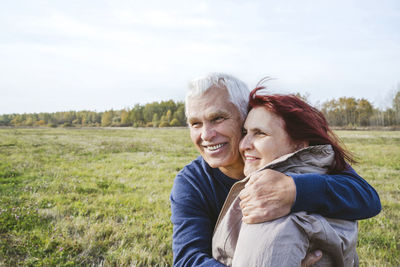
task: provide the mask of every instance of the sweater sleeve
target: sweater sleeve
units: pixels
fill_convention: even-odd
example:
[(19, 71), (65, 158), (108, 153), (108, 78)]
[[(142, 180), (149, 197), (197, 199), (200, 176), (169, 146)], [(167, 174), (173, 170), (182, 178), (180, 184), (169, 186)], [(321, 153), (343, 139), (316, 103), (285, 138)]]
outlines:
[(303, 211), (320, 214), (324, 216), (338, 219), (355, 220), (370, 218), (378, 214), (381, 210), (381, 205), (379, 197), (374, 188), (363, 179), (349, 166), (347, 170), (337, 175), (319, 174), (299, 174), (291, 175), (296, 185), (296, 198), (295, 203), (292, 208), (292, 212)]
[(178, 175), (174, 183), (170, 197), (171, 205), (171, 220), (173, 224), (173, 242), (172, 244), (174, 261), (172, 266), (225, 266), (212, 258), (211, 253), (211, 242), (215, 222), (212, 222), (205, 206), (204, 196), (202, 196), (196, 187), (189, 182)]

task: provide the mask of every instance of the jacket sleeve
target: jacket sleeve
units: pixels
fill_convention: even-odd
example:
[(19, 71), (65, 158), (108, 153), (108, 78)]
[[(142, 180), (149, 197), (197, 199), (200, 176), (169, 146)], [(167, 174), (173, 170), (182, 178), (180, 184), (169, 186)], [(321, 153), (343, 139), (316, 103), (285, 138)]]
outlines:
[(204, 207), (204, 199), (200, 193), (188, 182), (178, 176), (175, 180), (170, 197), (171, 205), (171, 220), (173, 224), (173, 241), (172, 245), (173, 251), (173, 266), (225, 266), (212, 258), (211, 253), (211, 243), (214, 226), (214, 224), (211, 220), (206, 207)]
[(352, 220), (366, 219), (377, 215), (381, 210), (381, 205), (379, 197), (374, 188), (363, 179), (349, 166), (347, 170), (337, 175), (319, 174), (299, 174), (291, 175), (296, 185), (296, 198), (295, 203), (292, 208), (292, 212), (303, 211), (320, 214), (327, 217), (339, 219)]

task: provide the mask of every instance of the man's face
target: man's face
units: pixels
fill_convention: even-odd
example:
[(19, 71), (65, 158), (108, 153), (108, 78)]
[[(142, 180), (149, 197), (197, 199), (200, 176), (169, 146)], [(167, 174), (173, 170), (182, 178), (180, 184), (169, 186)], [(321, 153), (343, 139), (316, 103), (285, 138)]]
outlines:
[(242, 173), (243, 167), (243, 163), (239, 153), (239, 144), (241, 137), (241, 129), (243, 121), (241, 117), (238, 109), (234, 104), (229, 101), (229, 94), (225, 88), (211, 88), (201, 95), (193, 97), (188, 100), (188, 122), (190, 129), (190, 135), (193, 142), (206, 162), (213, 168), (220, 168), (221, 171), (232, 178), (243, 178), (241, 177), (235, 177), (234, 173)]

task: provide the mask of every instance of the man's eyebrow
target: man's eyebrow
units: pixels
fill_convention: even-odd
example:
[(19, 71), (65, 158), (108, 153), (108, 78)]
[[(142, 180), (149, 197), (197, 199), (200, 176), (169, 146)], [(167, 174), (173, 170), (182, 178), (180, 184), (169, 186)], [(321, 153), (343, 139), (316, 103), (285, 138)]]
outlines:
[[(226, 117), (230, 117), (230, 113), (228, 111), (222, 110), (216, 110), (211, 112), (207, 114), (206, 113), (206, 117), (209, 121), (210, 120), (217, 117), (221, 116)], [(192, 117), (187, 118), (187, 122), (190, 123), (192, 123), (201, 120), (200, 118), (196, 116), (192, 116)]]
[(187, 118), (187, 122), (190, 123), (195, 122), (193, 121), (197, 121), (200, 120), (196, 117), (195, 116)]
[(219, 116), (223, 116), (228, 117), (230, 116), (230, 113), (224, 110), (218, 110), (214, 111), (208, 114), (207, 115), (208, 118), (214, 118)]

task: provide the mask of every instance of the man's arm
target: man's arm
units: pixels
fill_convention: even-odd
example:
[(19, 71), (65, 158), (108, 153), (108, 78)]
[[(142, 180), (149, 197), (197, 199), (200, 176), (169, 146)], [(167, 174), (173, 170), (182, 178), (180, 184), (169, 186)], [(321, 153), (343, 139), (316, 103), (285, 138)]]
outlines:
[(379, 196), (373, 187), (363, 179), (349, 166), (347, 170), (338, 175), (325, 175), (303, 174), (292, 176), (296, 185), (296, 189), (297, 193), (296, 200), (292, 208), (292, 212), (301, 211), (305, 211), (317, 213), (327, 217), (350, 220), (357, 220), (369, 218), (378, 214), (381, 210), (381, 205)]
[(272, 170), (265, 170), (251, 177), (245, 188), (240, 194), (244, 223), (257, 223), (272, 220), (286, 215), (290, 212), (305, 211), (320, 214), (327, 217), (351, 220), (365, 219), (377, 215), (381, 209), (380, 199), (376, 191), (349, 166), (348, 170), (336, 175), (310, 174), (296, 174), (291, 177)]
[(174, 266), (225, 266), (212, 258), (211, 253), (211, 243), (214, 225), (204, 205), (204, 198), (201, 197), (199, 192), (183, 179), (176, 177), (170, 198), (171, 202), (171, 220), (173, 224), (173, 242), (172, 246), (173, 250)]

